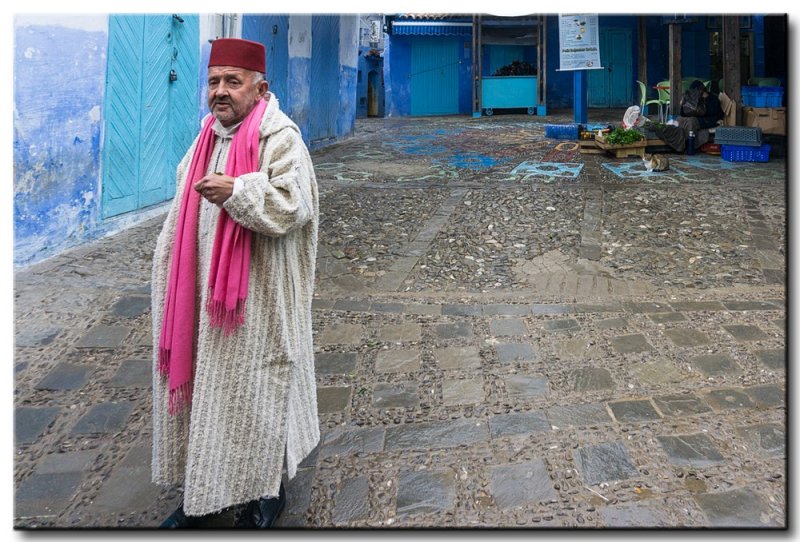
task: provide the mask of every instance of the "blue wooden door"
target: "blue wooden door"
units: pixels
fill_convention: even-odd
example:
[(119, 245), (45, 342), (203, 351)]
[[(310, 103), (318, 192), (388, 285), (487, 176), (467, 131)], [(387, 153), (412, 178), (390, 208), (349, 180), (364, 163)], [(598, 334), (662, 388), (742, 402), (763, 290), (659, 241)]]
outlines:
[[(169, 15), (125, 15), (109, 17), (109, 39), (104, 118), (105, 122), (102, 198), (102, 217), (107, 218), (146, 207), (170, 199), (175, 192), (175, 168), (197, 132), (198, 97), (197, 90), (199, 25), (197, 16), (182, 16), (183, 23)], [(175, 70), (178, 79), (170, 81), (170, 70)]]
[(291, 103), (291, 96), (287, 89), (288, 73), (288, 41), (289, 19), (288, 15), (244, 15), (242, 25), (242, 38), (263, 43), (266, 49), (266, 78), (269, 84), (269, 90), (274, 93), (279, 100), (282, 110), (288, 111)]
[(587, 70), (588, 104), (591, 107), (610, 107), (609, 69), (608, 34), (604, 29), (600, 29), (599, 35), (600, 43), (600, 62), (604, 69)]
[(633, 105), (633, 61), (631, 51), (631, 31), (627, 29), (616, 29), (602, 28), (600, 32), (600, 50), (602, 70), (588, 70), (588, 84), (589, 106), (594, 107), (625, 107)]
[(419, 37), (412, 40), (411, 79), (410, 89), (411, 93), (411, 116), (458, 114), (459, 101), (458, 75), (459, 53), (459, 43), (456, 39)]
[(310, 131), (310, 142), (336, 137), (336, 121), (339, 103), (339, 16), (323, 15), (312, 18), (312, 47), (311, 70), (310, 99), (311, 104)]

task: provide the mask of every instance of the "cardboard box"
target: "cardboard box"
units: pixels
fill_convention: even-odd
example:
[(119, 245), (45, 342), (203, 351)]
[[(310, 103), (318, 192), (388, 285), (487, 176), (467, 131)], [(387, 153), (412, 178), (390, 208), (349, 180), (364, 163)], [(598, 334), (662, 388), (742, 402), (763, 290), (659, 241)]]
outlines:
[(786, 135), (786, 107), (774, 108), (766, 108), (742, 107), (742, 117), (744, 126), (755, 127), (760, 127), (765, 134), (769, 134)]
[(724, 114), (723, 123), (724, 126), (736, 126), (736, 102), (732, 100), (722, 91), (719, 95), (720, 104)]

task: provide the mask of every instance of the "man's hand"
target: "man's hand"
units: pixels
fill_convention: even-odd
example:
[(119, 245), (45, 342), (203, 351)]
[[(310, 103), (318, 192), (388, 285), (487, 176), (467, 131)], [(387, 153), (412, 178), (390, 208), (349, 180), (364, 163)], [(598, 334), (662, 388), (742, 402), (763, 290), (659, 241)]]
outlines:
[(194, 185), (194, 189), (200, 193), (205, 199), (214, 204), (221, 205), (232, 195), (234, 186), (234, 178), (229, 176), (217, 173), (213, 173), (203, 177)]

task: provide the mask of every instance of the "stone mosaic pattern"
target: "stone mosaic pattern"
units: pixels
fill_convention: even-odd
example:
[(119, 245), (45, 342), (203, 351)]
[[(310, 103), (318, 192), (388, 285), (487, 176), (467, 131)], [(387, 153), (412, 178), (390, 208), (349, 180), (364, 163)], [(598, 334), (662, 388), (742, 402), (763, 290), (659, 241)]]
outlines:
[[(605, 156), (571, 154), (545, 138), (541, 119), (498, 114), (490, 119), (373, 119), (359, 123), (359, 136), (314, 153), (323, 212), (313, 315), (322, 442), (286, 484), (289, 502), (278, 524), (285, 527), (779, 527), (786, 524), (785, 165), (780, 161), (709, 169), (707, 160), (675, 160), (680, 177), (619, 178), (602, 166)], [(180, 503), (180, 488), (159, 488), (150, 483), (150, 369), (149, 274), (159, 219), (15, 273), (14, 520), (15, 527), (154, 527)], [(548, 162), (558, 156), (583, 166), (576, 178), (556, 180), (510, 174), (521, 162)], [(232, 519), (227, 512), (215, 520), (222, 527)]]

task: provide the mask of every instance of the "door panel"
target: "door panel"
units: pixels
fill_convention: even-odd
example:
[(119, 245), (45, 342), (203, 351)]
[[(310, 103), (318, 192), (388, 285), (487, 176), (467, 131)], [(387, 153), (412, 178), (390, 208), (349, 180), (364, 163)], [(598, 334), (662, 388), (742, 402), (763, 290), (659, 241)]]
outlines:
[(610, 102), (609, 77), (609, 67), (608, 48), (607, 44), (608, 38), (608, 34), (601, 29), (599, 33), (600, 47), (600, 55), (602, 70), (588, 70), (588, 76), (587, 80), (588, 90), (588, 105), (591, 107), (608, 107)]
[(336, 118), (338, 110), (339, 88), (339, 16), (312, 16), (312, 46), (310, 95), (311, 105), (311, 114), (310, 141), (336, 137)]
[(631, 32), (627, 30), (610, 30), (608, 34), (609, 56), (610, 60), (609, 83), (610, 94), (609, 99), (610, 107), (627, 107), (633, 104), (631, 100), (632, 78)]
[(602, 70), (589, 70), (588, 81), (589, 107), (626, 107), (633, 104), (632, 99), (633, 78), (631, 50), (631, 30), (601, 28), (599, 33)]
[[(197, 132), (197, 113), (198, 109), (197, 86), (199, 23), (197, 16), (183, 16), (183, 24), (170, 15), (125, 15), (109, 17), (109, 40), (105, 106), (105, 136), (103, 152), (102, 218), (112, 217), (170, 199), (174, 195), (175, 169)], [(170, 70), (175, 70), (178, 80), (170, 81)]]
[(142, 39), (144, 28), (144, 16), (113, 17), (109, 21), (109, 36), (105, 115), (104, 177), (102, 189), (102, 217), (109, 217), (133, 210), (137, 204), (137, 187), (139, 175), (139, 138), (142, 66)]
[(411, 78), (411, 112), (413, 116), (458, 114), (458, 81), (459, 45), (457, 40), (444, 38), (417, 38), (412, 43)]
[(266, 49), (266, 78), (269, 83), (269, 90), (275, 94), (281, 105), (282, 110), (286, 111), (290, 109), (291, 96), (287, 90), (288, 68), (288, 41), (289, 19), (288, 15), (247, 15), (243, 17), (242, 38), (263, 43)]
[(148, 206), (166, 199), (166, 186), (169, 175), (170, 147), (163, 138), (154, 134), (170, 134), (170, 97), (168, 92), (169, 74), (171, 67), (171, 45), (170, 41), (171, 21), (165, 17), (147, 17), (145, 21), (143, 47), (143, 67), (140, 148), (139, 207)]

